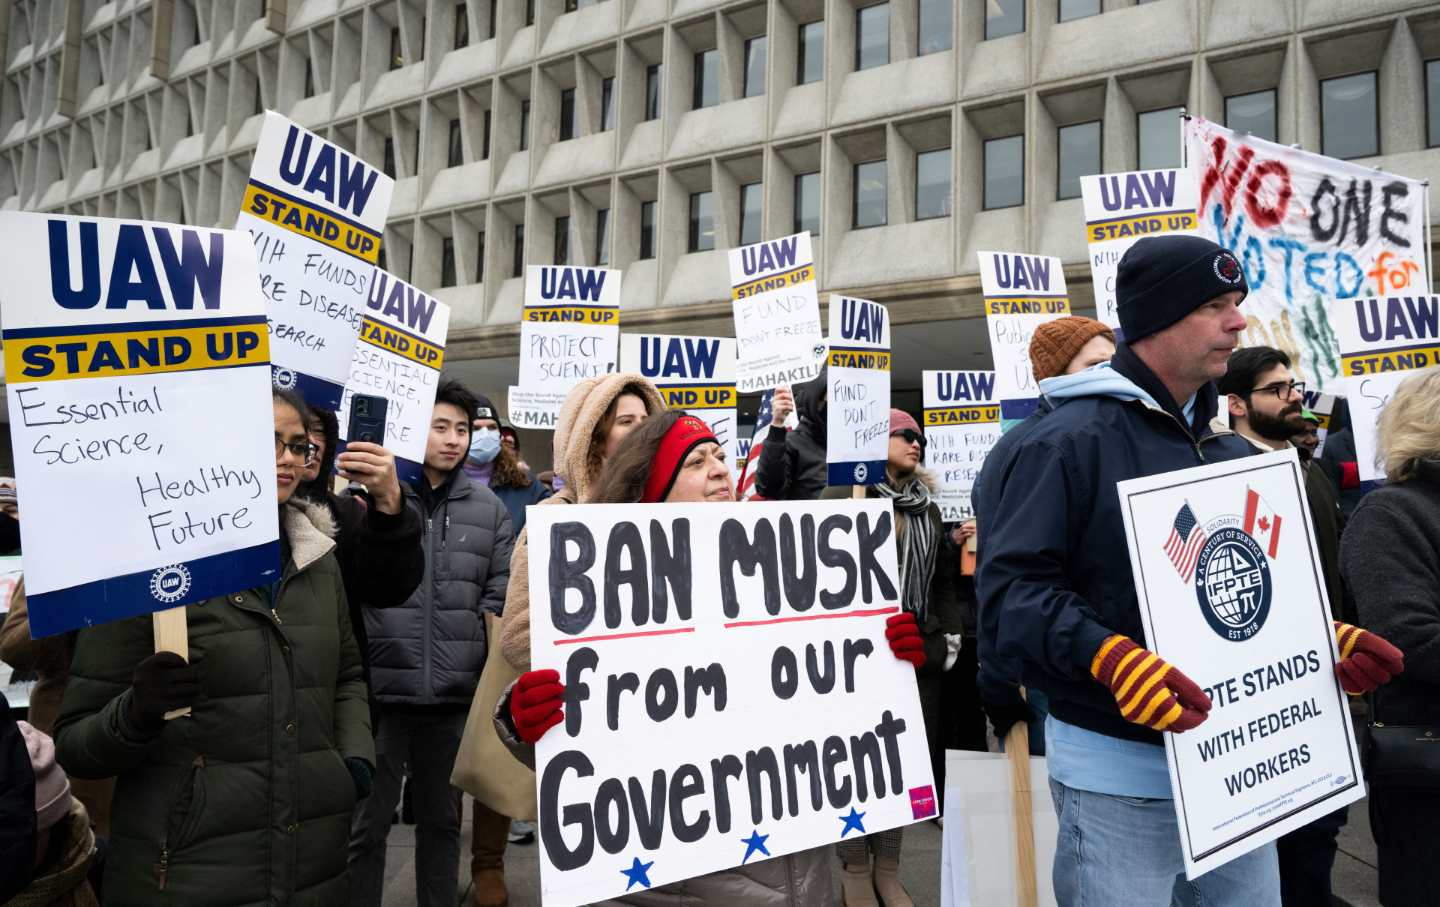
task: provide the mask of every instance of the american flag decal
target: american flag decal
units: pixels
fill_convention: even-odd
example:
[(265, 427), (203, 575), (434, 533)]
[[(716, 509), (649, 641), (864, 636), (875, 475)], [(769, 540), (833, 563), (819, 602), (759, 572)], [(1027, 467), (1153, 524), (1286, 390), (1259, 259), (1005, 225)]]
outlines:
[(1183, 581), (1188, 583), (1192, 580), (1197, 559), (1206, 539), (1205, 535), (1187, 501), (1178, 512), (1164, 546), (1165, 551), (1180, 575)]

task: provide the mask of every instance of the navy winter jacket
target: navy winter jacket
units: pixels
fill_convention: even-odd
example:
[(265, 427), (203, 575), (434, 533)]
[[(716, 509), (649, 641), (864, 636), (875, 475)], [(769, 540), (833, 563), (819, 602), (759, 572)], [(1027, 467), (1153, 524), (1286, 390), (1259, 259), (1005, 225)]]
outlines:
[(1212, 423), (1219, 407), (1213, 383), (1199, 389), (1190, 423), (1160, 381), (1128, 347), (1121, 344), (1109, 368), (1094, 369), (1095, 393), (1057, 401), (1053, 411), (1034, 422), (1006, 459), (986, 466), (1002, 470), (987, 480), (998, 485), (998, 496), (981, 496), (985, 508), (993, 511), (987, 528), (982, 522), (977, 581), (983, 621), (992, 622), (998, 657), (1020, 662), (1025, 683), (1045, 691), (1056, 719), (1114, 737), (1160, 743), (1160, 734), (1122, 719), (1111, 693), (1088, 674), (1091, 660), (1105, 638), (1117, 632), (1145, 644), (1116, 485), (1120, 481), (1251, 455), (1250, 445), (1228, 429)]

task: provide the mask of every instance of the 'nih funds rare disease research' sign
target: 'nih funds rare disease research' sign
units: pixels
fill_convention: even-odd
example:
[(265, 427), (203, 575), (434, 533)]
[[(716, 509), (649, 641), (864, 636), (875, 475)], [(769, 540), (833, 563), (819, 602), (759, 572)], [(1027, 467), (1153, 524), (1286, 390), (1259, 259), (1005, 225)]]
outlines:
[(268, 582), (278, 573), (279, 555), (268, 341), (254, 248), (244, 233), (147, 222), (0, 212), (0, 305), (11, 434), (24, 517), (21, 526), (31, 631), (36, 637), (168, 608)]
[(1347, 703), (1335, 673), (1337, 650), (1298, 459), (1294, 449), (1126, 481), (1118, 485), (1147, 647), (1196, 682), (1213, 700), (1207, 720), (1183, 734), (1163, 733), (1187, 877), (1202, 874), (1364, 796), (1360, 765)]

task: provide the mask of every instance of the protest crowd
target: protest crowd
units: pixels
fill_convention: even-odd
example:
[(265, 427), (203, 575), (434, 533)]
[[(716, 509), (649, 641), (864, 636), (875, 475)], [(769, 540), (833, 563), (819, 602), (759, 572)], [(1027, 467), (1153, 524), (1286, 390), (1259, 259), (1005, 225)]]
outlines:
[[(620, 886), (596, 892), (593, 903), (907, 907), (905, 823), (961, 820), (947, 751), (986, 753), (1008, 744), (1046, 759), (1054, 861), (1039, 867), (1059, 904), (1329, 905), (1337, 836), (1359, 794), (1356, 777), (1329, 781), (1356, 790), (1337, 809), (1322, 804), (1266, 842), (1209, 864), (1191, 851), (1176, 807), (1177, 740), (1241, 747), (1328, 713), (1326, 700), (1283, 708), (1219, 734), (1237, 699), (1308, 677), (1367, 725), (1368, 809), (1377, 844), (1380, 902), (1433, 905), (1440, 862), (1440, 753), (1388, 733), (1440, 722), (1440, 370), (1420, 369), (1400, 384), (1378, 420), (1379, 483), (1362, 483), (1343, 403), (1323, 419), (1308, 408), (1296, 363), (1286, 350), (1240, 343), (1251, 288), (1236, 252), (1195, 234), (1142, 237), (1124, 252), (1115, 283), (1118, 327), (1072, 314), (1045, 320), (1027, 341), (1036, 399), (1000, 436), (974, 480), (971, 517), (947, 519), (940, 478), (927, 466), (930, 420), (887, 405), (879, 415), (876, 470), (836, 482), (834, 370), (864, 371), (869, 349), (833, 352), (814, 376), (764, 394), (762, 417), (741, 470), (703, 410), (672, 406), (655, 379), (619, 368), (573, 382), (553, 418), (553, 469), (537, 475), (490, 394), (437, 373), (417, 472), (406, 479), (388, 440), (360, 440), (343, 416), (277, 381), (270, 387), (280, 570), (260, 584), (188, 603), (185, 654), (158, 649), (150, 611), (47, 634), (30, 632), (42, 601), (16, 587), (0, 630), (0, 660), (38, 679), (24, 720), (0, 715), (0, 905), (381, 905), (389, 841), (399, 823), (414, 825), (415, 902), (426, 907), (502, 907), (513, 899), (506, 850), (540, 846), (557, 869), (577, 868), (598, 851), (629, 859)], [(561, 805), (554, 780), (566, 771), (599, 778), (615, 771), (565, 746), (585, 728), (623, 734), (622, 697), (688, 716), (711, 701), (724, 709), (724, 674), (692, 678), (667, 700), (642, 679), (551, 657), (547, 641), (576, 613), (606, 629), (689, 618), (690, 562), (716, 556), (697, 542), (713, 533), (736, 573), (765, 584), (704, 591), (736, 609), (762, 597), (771, 619), (810, 608), (818, 562), (846, 574), (837, 595), (822, 577), (818, 606), (825, 611), (875, 595), (888, 607), (863, 615), (877, 643), (846, 648), (840, 671), (884, 656), (864, 724), (843, 724), (842, 706), (806, 718), (837, 730), (809, 748), (716, 740), (700, 765), (598, 782), (599, 792)], [(1157, 601), (1124, 553), (1139, 510), (1127, 483), (1193, 468), (1293, 462), (1306, 515), (1285, 514), (1285, 530), (1313, 548), (1315, 601), (1329, 604), (1308, 626), (1326, 641), (1259, 669), (1176, 657), (1146, 632)], [(1256, 559), (1227, 577), (1283, 611), (1281, 518), (1252, 490), (1242, 532), (1195, 492), (1150, 543), (1205, 600), (1224, 557)], [(647, 836), (696, 834), (711, 814), (682, 802), (702, 794), (729, 843), (748, 844), (740, 862), (650, 883)], [(769, 783), (792, 818), (812, 801), (861, 805), (821, 844), (770, 854), (760, 828)], [(1249, 759), (1225, 781), (1233, 796), (1332, 756), (1308, 743)], [(19, 551), (21, 512), (63, 506), (27, 495), (24, 479), (0, 484), (0, 548)], [(879, 822), (878, 795), (900, 794), (900, 766), (934, 779), (904, 803), (905, 822)], [(684, 626), (636, 642), (660, 662), (686, 643)], [(748, 509), (771, 534), (764, 548), (734, 514)], [(840, 794), (836, 765), (855, 765)], [(856, 552), (832, 541), (854, 529)]]

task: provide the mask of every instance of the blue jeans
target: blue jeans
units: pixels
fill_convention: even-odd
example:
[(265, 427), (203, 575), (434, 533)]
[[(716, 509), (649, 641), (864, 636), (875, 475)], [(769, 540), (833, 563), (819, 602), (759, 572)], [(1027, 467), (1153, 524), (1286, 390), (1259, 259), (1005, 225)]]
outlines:
[(1173, 903), (1188, 907), (1280, 907), (1280, 884), (1275, 845), (1271, 842), (1189, 882), (1184, 877), (1184, 864), (1173, 801), (1115, 796), (1074, 789), (1051, 779), (1050, 784), (1059, 826), (1052, 876), (1057, 903), (1063, 907), (1087, 907), (1122, 903), (1139, 907), (1167, 907)]

